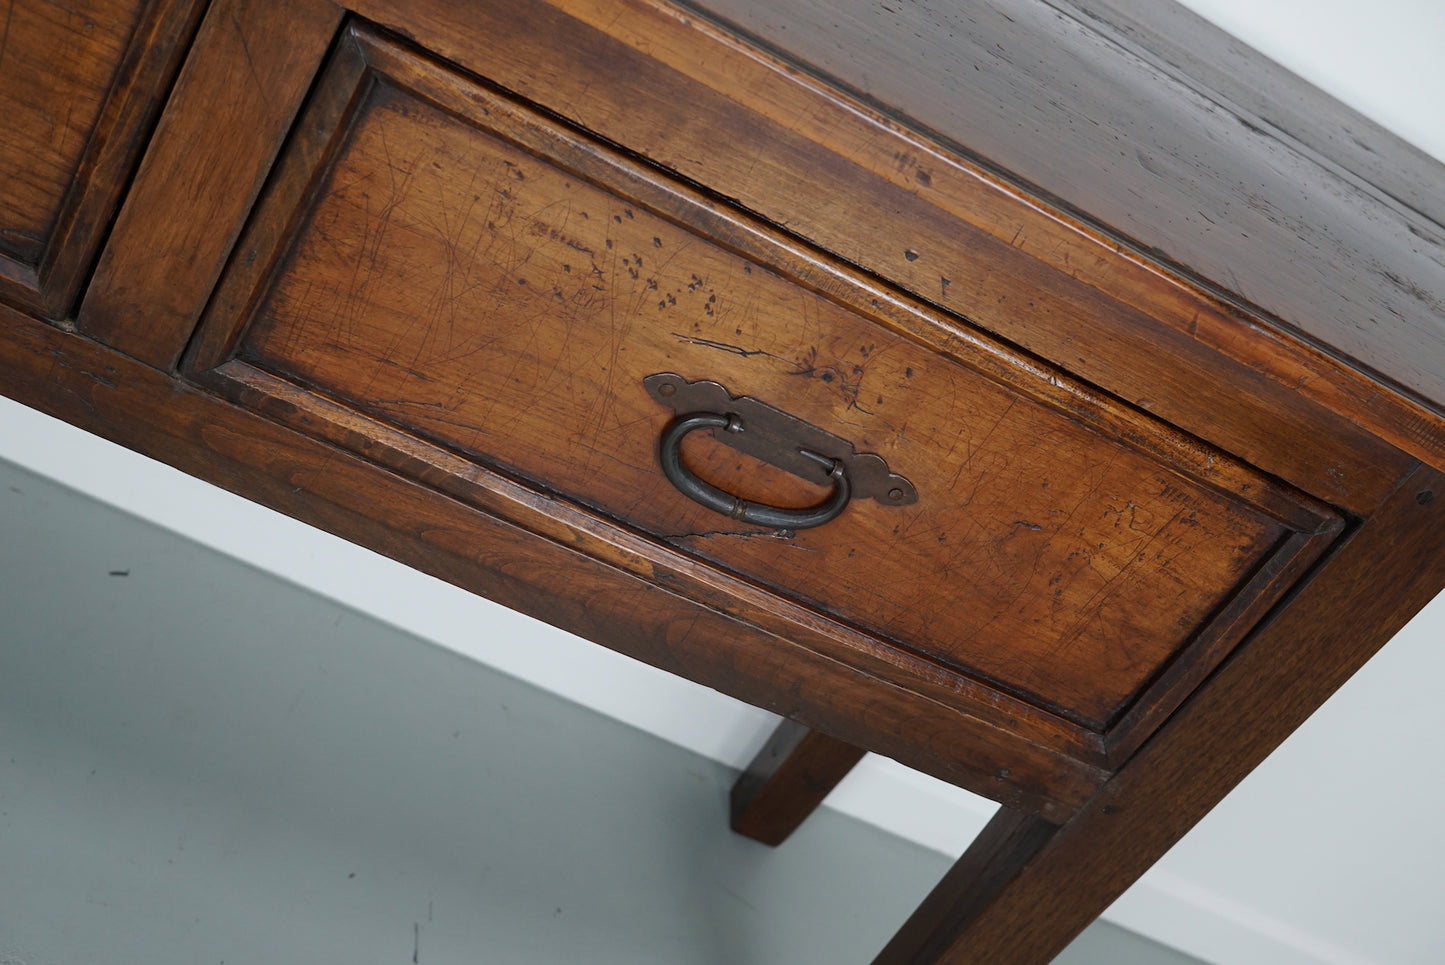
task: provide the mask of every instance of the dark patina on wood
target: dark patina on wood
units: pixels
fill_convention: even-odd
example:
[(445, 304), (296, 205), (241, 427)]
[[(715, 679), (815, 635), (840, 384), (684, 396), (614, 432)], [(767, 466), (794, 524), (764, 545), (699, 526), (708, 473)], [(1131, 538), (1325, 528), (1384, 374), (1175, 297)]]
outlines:
[[(117, 5), (115, 22), (92, 38), (24, 3), (0, 62), (0, 104), (31, 103), (34, 77), (10, 69), (67, 49), (83, 69), (50, 94), (77, 107), (55, 145), (22, 107), (0, 157), (10, 193), (0, 250), (0, 391), (495, 600), (790, 718), (738, 791), (740, 825), (775, 839), (809, 812), (866, 747), (988, 796), (1005, 807), (879, 961), (1044, 963), (1309, 714), (1445, 582), (1445, 274), (1442, 169), (1186, 16), (1130, 0), (903, 5), (713, 0), (710, 15), (652, 0), (270, 2), (215, 0), (191, 43), (200, 4)], [(676, 493), (657, 467), (657, 441), (672, 415), (639, 388), (648, 374), (713, 380), (882, 459), (917, 488), (918, 501), (856, 500), (828, 526), (783, 533), (724, 518)], [(679, 447), (700, 478), (775, 507), (816, 503), (828, 486), (691, 432)]]
[(643, 384), (652, 398), (682, 416), (695, 413), (716, 413), (736, 417), (739, 428), (710, 432), (713, 439), (763, 462), (823, 486), (830, 485), (830, 473), (825, 464), (803, 454), (808, 451), (842, 463), (855, 498), (872, 499), (886, 506), (905, 506), (918, 502), (917, 490), (907, 478), (891, 471), (885, 461), (874, 453), (861, 453), (848, 441), (795, 418), (763, 402), (746, 396), (734, 396), (721, 384), (707, 380), (690, 381), (674, 373), (655, 373), (644, 378)]

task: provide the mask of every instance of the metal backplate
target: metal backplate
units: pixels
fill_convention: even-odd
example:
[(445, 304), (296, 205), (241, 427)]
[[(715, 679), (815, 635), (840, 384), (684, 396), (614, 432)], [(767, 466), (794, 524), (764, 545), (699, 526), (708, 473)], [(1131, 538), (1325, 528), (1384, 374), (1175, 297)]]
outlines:
[(751, 397), (733, 397), (723, 385), (709, 380), (690, 381), (674, 373), (657, 373), (644, 378), (644, 385), (653, 399), (683, 415), (706, 412), (734, 416), (742, 431), (711, 431), (714, 438), (730, 447), (823, 487), (832, 483), (820, 463), (801, 454), (802, 449), (842, 461), (852, 486), (854, 498), (871, 498), (886, 506), (901, 506), (916, 503), (918, 496), (913, 484), (902, 476), (891, 472), (882, 457), (871, 453), (858, 453), (851, 443)]

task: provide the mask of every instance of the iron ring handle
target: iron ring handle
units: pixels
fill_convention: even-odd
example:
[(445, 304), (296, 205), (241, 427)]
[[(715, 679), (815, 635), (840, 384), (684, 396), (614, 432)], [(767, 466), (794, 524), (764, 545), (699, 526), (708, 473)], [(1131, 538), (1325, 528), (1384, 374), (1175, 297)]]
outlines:
[(842, 461), (804, 449), (798, 449), (800, 454), (819, 464), (833, 481), (833, 491), (829, 498), (814, 506), (798, 509), (790, 509), (749, 502), (705, 482), (682, 465), (679, 448), (684, 437), (694, 431), (707, 428), (736, 432), (744, 431), (743, 423), (737, 415), (702, 412), (678, 417), (671, 422), (660, 439), (660, 459), (664, 474), (678, 490), (696, 502), (719, 513), (744, 522), (779, 529), (794, 530), (820, 526), (834, 519), (843, 512), (851, 498), (851, 486)]

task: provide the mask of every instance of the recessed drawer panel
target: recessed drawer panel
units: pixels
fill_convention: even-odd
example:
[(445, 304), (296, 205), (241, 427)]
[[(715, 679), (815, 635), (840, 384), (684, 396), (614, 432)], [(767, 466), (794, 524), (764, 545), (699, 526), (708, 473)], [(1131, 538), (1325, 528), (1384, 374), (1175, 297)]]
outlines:
[(64, 4), (31, 0), (13, 0), (0, 17), (0, 231), (0, 298), (34, 312), (59, 318), (68, 311), (116, 207), (200, 6), (195, 0), (85, 0)]
[[(365, 453), (368, 438), (401, 432), (420, 454), (433, 450), (716, 568), (871, 637), (879, 646), (1095, 733), (1160, 714), (1216, 663), (1340, 528), (1336, 515), (1248, 468), (928, 306), (536, 109), (386, 41), (356, 32), (339, 49), (233, 259), (190, 364), (256, 400), (287, 398), (270, 412)], [(914, 504), (857, 498), (836, 520), (817, 528), (780, 530), (737, 521), (688, 500), (660, 472), (658, 440), (674, 414), (648, 394), (643, 378), (664, 372), (721, 384), (879, 456), (917, 488)], [(820, 501), (828, 491), (694, 432), (683, 444), (683, 463), (708, 483), (758, 502), (794, 507)], [(428, 479), (435, 462), (422, 458), (392, 467)]]

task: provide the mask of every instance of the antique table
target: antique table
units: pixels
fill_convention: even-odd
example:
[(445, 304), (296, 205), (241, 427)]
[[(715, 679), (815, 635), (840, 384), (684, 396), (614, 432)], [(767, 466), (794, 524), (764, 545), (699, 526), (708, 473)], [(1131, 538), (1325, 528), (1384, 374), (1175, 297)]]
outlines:
[(1445, 584), (1445, 181), (1440, 166), (1175, 7), (1005, 0), (982, 4), (713, 0), (707, 12), (651, 0), (355, 0), (344, 7), (320, 0), (98, 0), (68, 7), (13, 3), (1, 55), (0, 392), (579, 635), (788, 717), (734, 791), (735, 827), (764, 841), (782, 839), (867, 749), (1000, 801), (1000, 812), (877, 961), (1046, 962), (1174, 843)]

